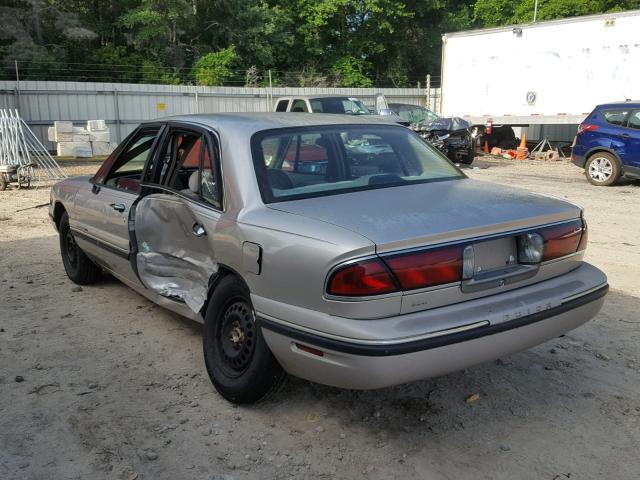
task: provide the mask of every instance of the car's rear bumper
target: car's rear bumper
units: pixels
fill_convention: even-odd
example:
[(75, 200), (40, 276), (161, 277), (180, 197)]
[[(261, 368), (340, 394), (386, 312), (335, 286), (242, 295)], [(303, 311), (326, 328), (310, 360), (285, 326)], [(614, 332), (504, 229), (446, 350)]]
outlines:
[[(495, 306), (496, 315), (493, 319), (485, 313), (493, 308), (487, 308), (486, 298), (464, 303), (482, 303), (477, 316), (465, 318), (464, 326), (389, 341), (346, 338), (294, 326), (257, 313), (263, 334), (270, 348), (285, 370), (291, 374), (316, 382), (345, 388), (364, 389), (380, 388), (444, 374), (484, 362), (537, 345), (575, 328), (593, 318), (601, 308), (608, 289), (605, 276), (594, 267), (585, 266), (596, 272), (591, 287), (581, 283), (582, 291), (542, 304), (538, 302), (527, 304), (527, 298), (536, 297), (535, 290), (545, 289), (544, 282), (504, 294), (494, 295), (490, 300)], [(579, 272), (571, 272), (562, 276), (566, 282), (577, 283)], [(439, 308), (424, 312), (426, 325), (430, 316), (437, 315)], [(387, 322), (395, 319), (377, 319), (369, 322)]]
[(575, 148), (571, 155), (571, 162), (576, 166), (580, 168), (584, 168), (586, 162), (586, 158), (585, 156), (575, 152)]

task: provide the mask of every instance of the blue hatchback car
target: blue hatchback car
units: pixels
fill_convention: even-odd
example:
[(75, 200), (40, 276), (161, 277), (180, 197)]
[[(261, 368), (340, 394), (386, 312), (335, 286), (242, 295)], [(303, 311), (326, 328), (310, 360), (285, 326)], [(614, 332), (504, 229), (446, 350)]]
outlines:
[(579, 127), (572, 151), (572, 160), (575, 165), (585, 169), (585, 174), (588, 181), (594, 185), (601, 186), (608, 186), (613, 184), (621, 177), (640, 178), (640, 102), (625, 101), (600, 105), (593, 110)]

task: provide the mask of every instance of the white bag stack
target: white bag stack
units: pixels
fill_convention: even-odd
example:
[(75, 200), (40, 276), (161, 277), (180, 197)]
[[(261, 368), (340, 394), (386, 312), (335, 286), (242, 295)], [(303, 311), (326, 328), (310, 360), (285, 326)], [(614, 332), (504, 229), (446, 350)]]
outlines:
[(107, 129), (106, 131), (89, 131), (89, 137), (91, 142), (110, 142), (110, 133)]
[(75, 142), (89, 142), (90, 138), (89, 131), (81, 127), (73, 127), (73, 137), (72, 141)]
[(114, 148), (110, 143), (110, 133), (107, 127), (105, 120), (87, 120), (87, 131), (88, 131), (93, 150), (95, 156), (105, 156), (110, 155)]
[(91, 142), (93, 152), (95, 156), (106, 156), (110, 155), (113, 151), (115, 147), (111, 143), (107, 142)]
[(50, 141), (57, 142), (57, 152), (58, 156), (74, 157), (86, 158), (94, 156), (107, 156), (112, 153), (115, 148), (110, 142), (110, 132), (106, 124), (105, 120), (88, 120), (86, 127), (74, 127), (72, 122), (60, 121), (54, 122), (54, 126), (48, 129), (48, 137)]
[(87, 129), (89, 132), (108, 131), (105, 120), (88, 120), (87, 123)]
[(61, 142), (57, 144), (57, 156), (72, 157), (89, 158), (93, 156), (92, 148), (90, 142)]

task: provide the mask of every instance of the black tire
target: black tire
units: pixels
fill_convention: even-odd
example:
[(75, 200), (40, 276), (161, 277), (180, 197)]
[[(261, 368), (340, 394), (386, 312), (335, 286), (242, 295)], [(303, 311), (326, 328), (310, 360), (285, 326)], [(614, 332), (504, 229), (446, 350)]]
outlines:
[(471, 146), (466, 154), (462, 157), (460, 161), (464, 164), (467, 165), (471, 165), (473, 162), (475, 158), (475, 149)]
[(278, 385), (284, 376), (283, 370), (269, 349), (262, 335), (261, 329), (255, 324), (255, 317), (248, 289), (241, 279), (233, 275), (228, 275), (221, 280), (214, 290), (206, 310), (204, 325), (203, 346), (205, 363), (208, 374), (217, 391), (228, 401), (239, 404), (256, 402), (264, 397)]
[(585, 165), (585, 176), (590, 183), (597, 186), (611, 186), (617, 182), (621, 175), (621, 167), (617, 158), (612, 154), (605, 152), (596, 152), (589, 157)]
[(77, 244), (70, 229), (68, 215), (65, 211), (60, 220), (58, 229), (59, 233), (60, 249), (64, 267), (68, 277), (75, 283), (81, 285), (87, 285), (95, 282), (101, 273), (101, 268), (91, 261), (85, 253), (80, 248)]

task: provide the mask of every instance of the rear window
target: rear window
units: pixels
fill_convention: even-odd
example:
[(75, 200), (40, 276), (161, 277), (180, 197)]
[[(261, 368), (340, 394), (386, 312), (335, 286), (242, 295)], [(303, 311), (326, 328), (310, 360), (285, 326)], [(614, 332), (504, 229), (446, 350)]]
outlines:
[(351, 126), (313, 127), (273, 130), (257, 133), (252, 140), (253, 158), (263, 201), (266, 203), (419, 183), (464, 178), (463, 174), (441, 154), (410, 130), (403, 127), (350, 125)]
[(626, 126), (626, 121), (629, 111), (630, 110), (607, 110), (602, 113), (604, 120), (608, 123), (619, 126)]
[(310, 100), (313, 113), (329, 113), (340, 114), (363, 115), (367, 115), (371, 113), (359, 99), (354, 98), (326, 97), (324, 98), (318, 98)]

